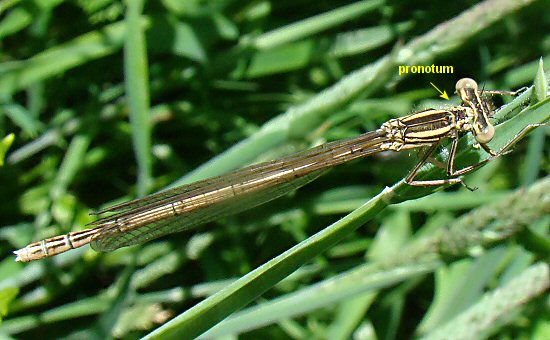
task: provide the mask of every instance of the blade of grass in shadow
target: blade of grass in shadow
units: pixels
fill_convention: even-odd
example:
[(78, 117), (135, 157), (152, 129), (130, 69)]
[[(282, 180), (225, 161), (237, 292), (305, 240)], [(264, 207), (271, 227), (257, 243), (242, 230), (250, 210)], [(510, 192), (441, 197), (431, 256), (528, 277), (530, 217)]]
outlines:
[(152, 180), (151, 135), (151, 124), (149, 116), (149, 81), (147, 57), (145, 42), (144, 30), (141, 24), (141, 12), (143, 8), (143, 1), (127, 1), (126, 28), (126, 36), (124, 48), (124, 63), (126, 90), (130, 112), (130, 119), (132, 130), (132, 138), (138, 167), (137, 188), (138, 196), (144, 196), (149, 190)]
[(426, 336), (422, 338), (426, 340), (445, 339), (464, 339), (485, 338), (490, 336), (493, 330), (511, 320), (510, 315), (518, 313), (525, 304), (534, 299), (547, 290), (550, 286), (550, 273), (547, 263), (537, 263), (532, 266), (506, 284), (486, 294), (481, 301), (470, 308), (455, 318)]
[[(427, 195), (437, 189), (431, 188), (407, 186), (403, 180), (391, 188), (387, 188), (368, 202), (348, 215), (241, 278), (218, 293), (203, 301), (148, 335), (147, 338), (174, 337), (196, 337), (235, 311), (243, 307), (312, 258), (338, 242), (350, 233), (365, 223), (388, 205)], [(490, 146), (495, 150), (499, 150), (511, 140), (525, 127), (530, 124), (540, 123), (550, 118), (550, 100), (546, 100), (530, 108), (522, 111), (504, 123), (496, 126), (496, 136)], [(486, 158), (485, 152), (472, 147), (475, 141), (463, 137), (462, 142), (468, 142), (468, 149), (456, 154), (459, 162), (468, 159), (472, 162), (472, 158), (478, 160)], [(521, 107), (533, 90), (529, 89), (501, 111), (508, 112), (511, 106)], [(441, 179), (444, 175), (440, 169), (434, 166), (426, 166), (420, 177), (437, 176)]]
[[(85, 299), (81, 299), (40, 313), (35, 313), (32, 315), (26, 315), (18, 317), (5, 321), (2, 325), (2, 333), (12, 335), (35, 329), (46, 324), (50, 324), (90, 316), (95, 316), (108, 310), (112, 307), (113, 303), (112, 291), (108, 291)], [(141, 294), (131, 294), (128, 298), (129, 303), (134, 304), (157, 303), (175, 304), (183, 302), (186, 295), (184, 288), (175, 288), (163, 291), (151, 292)]]
[(128, 300), (132, 299), (135, 292), (131, 286), (132, 273), (134, 273), (136, 262), (136, 256), (132, 256), (132, 260), (129, 266), (126, 267), (119, 278), (118, 282), (115, 283), (115, 297), (111, 303), (108, 310), (106, 311), (100, 316), (98, 321), (94, 330), (99, 339), (104, 339), (109, 337), (113, 334), (113, 330), (117, 321), (123, 312)]
[(459, 257), (468, 256), (471, 249), (484, 249), (504, 241), (510, 237), (521, 232), (532, 222), (546, 215), (550, 209), (550, 200), (544, 198), (550, 189), (550, 177), (537, 182), (528, 189), (519, 189), (501, 200), (481, 207), (463, 216), (446, 227), (415, 240), (386, 256), (380, 256), (376, 260), (300, 290), (243, 310), (223, 321), (202, 336), (212, 337), (239, 333), (254, 329), (286, 319), (298, 316), (322, 307), (332, 306), (338, 302), (368, 292), (373, 293), (399, 282), (433, 271), (443, 265), (448, 257)]
[(95, 296), (92, 300), (85, 304), (79, 303), (75, 303), (45, 312), (37, 316), (33, 315), (12, 319), (4, 330), (8, 333), (18, 333), (35, 328), (45, 323), (50, 323), (62, 320), (74, 318), (83, 315), (90, 315), (99, 312), (103, 312), (94, 327), (87, 328), (74, 332), (71, 336), (75, 338), (98, 339), (110, 338), (117, 321), (122, 313), (128, 301), (135, 298), (135, 294), (130, 284), (133, 273), (135, 269), (135, 257), (133, 257), (131, 262), (120, 275), (117, 282), (113, 286), (113, 291), (111, 296), (107, 297), (100, 295)]
[(384, 0), (368, 0), (361, 1), (332, 10), (325, 13), (314, 16), (274, 30), (263, 34), (256, 38), (254, 38), (248, 43), (257, 49), (268, 49), (276, 46), (295, 41), (331, 28), (337, 25), (341, 25), (362, 15), (367, 12), (377, 9), (384, 4)]
[[(541, 167), (541, 159), (543, 158), (544, 146), (544, 142), (546, 138), (546, 133), (545, 129), (539, 129), (530, 136), (529, 141), (527, 154), (523, 166), (522, 184), (527, 185), (531, 183), (536, 179)], [(539, 61), (539, 65), (537, 73), (534, 83), (534, 96), (537, 101), (542, 101), (547, 97), (548, 91), (548, 83), (544, 71), (543, 60), (542, 57)]]
[(376, 293), (368, 292), (356, 296), (341, 303), (336, 312), (337, 313), (336, 317), (327, 330), (327, 339), (340, 340), (352, 339), (355, 331), (366, 318), (366, 313), (374, 302), (377, 295)]
[[(340, 58), (353, 55), (363, 54), (376, 49), (395, 40), (398, 34), (396, 31), (405, 31), (413, 24), (405, 22), (400, 24), (375, 26), (350, 32), (346, 32), (338, 35), (332, 39), (330, 47), (325, 47), (328, 43), (327, 39), (312, 37), (298, 41), (289, 43), (265, 50), (258, 50), (251, 54), (249, 64), (246, 68), (237, 78), (242, 77), (248, 79), (265, 77), (267, 75), (285, 73), (293, 70), (302, 69), (314, 63), (326, 62), (327, 58)], [(335, 77), (339, 78), (345, 74), (338, 72)]]
[[(294, 107), (264, 124), (262, 128), (251, 136), (182, 177), (171, 186), (175, 186), (218, 175), (249, 163), (268, 150), (298, 136), (303, 136), (317, 127), (333, 112), (341, 108), (366, 91), (373, 91), (382, 87), (396, 74), (397, 65), (404, 64), (424, 63), (457, 49), (469, 39), (497, 21), (530, 4), (533, 0), (520, 2), (515, 0), (486, 0), (410, 42), (399, 49), (394, 55), (386, 56), (349, 74), (337, 83), (321, 92), (303, 104)], [(401, 76), (398, 80), (405, 79)]]
[(399, 33), (408, 32), (414, 25), (412, 20), (391, 25), (384, 25), (365, 28), (358, 30), (350, 31), (337, 34), (328, 49), (328, 55), (333, 57), (340, 58), (368, 52), (376, 49), (383, 45), (387, 44), (397, 38)]
[[(33, 19), (32, 15), (28, 11), (27, 9), (21, 8), (17, 8), (12, 10), (4, 16), (0, 22), (0, 40), (3, 40), (8, 37), (22, 30), (27, 27), (32, 23)], [(0, 8), (0, 14), (2, 11)]]
[[(474, 245), (470, 251), (475, 258), (467, 258), (461, 261), (455, 261), (439, 268), (435, 273), (434, 277), (435, 281), (434, 286), (434, 298), (417, 331), (425, 333), (440, 324), (452, 318), (468, 308), (479, 300), (487, 288), (491, 286), (500, 271), (508, 265), (513, 248), (505, 245), (501, 245), (485, 251), (482, 247), (475, 248)], [(461, 242), (461, 234), (456, 232), (456, 242)]]
[[(119, 22), (107, 26), (100, 30), (87, 33), (70, 41), (37, 54), (31, 58), (19, 61), (0, 63), (0, 98), (10, 97), (13, 93), (26, 87), (33, 83), (63, 72), (69, 69), (87, 62), (113, 53), (121, 47), (124, 41), (126, 28), (124, 22)], [(141, 24), (148, 25), (148, 21), (144, 20)]]
[(26, 108), (20, 105), (16, 104), (7, 104), (0, 106), (0, 116), (6, 116), (28, 136), (34, 138), (37, 134), (43, 130), (43, 123), (37, 118), (32, 116)]
[(537, 177), (541, 168), (541, 163), (545, 146), (546, 134), (548, 133), (542, 128), (536, 131), (531, 135), (529, 139), (528, 150), (522, 169), (523, 170), (522, 183), (523, 185), (527, 185), (533, 182)]
[(50, 189), (50, 199), (54, 202), (60, 199), (66, 192), (69, 186), (74, 180), (79, 170), (83, 165), (82, 159), (84, 159), (91, 139), (89, 135), (80, 134), (73, 137), (63, 160)]
[[(540, 59), (525, 63), (514, 68), (506, 72), (503, 76), (501, 82), (506, 85), (511, 87), (516, 86), (530, 82), (532, 79), (532, 75), (537, 72), (537, 71), (540, 66)], [(542, 59), (546, 64), (550, 64), (550, 56), (543, 56)]]

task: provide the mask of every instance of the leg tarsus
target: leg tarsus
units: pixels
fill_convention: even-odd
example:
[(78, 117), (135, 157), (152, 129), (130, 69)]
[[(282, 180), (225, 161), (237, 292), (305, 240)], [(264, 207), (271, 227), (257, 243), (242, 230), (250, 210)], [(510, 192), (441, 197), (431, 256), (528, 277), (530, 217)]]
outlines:
[(462, 183), (462, 179), (458, 178), (448, 178), (450, 179), (431, 180), (409, 181), (408, 183), (406, 179), (405, 181), (408, 185), (415, 186), (423, 186), (421, 187), (432, 186), (453, 185), (457, 184)]
[(483, 90), (482, 93), (484, 94), (497, 95), (506, 96), (510, 96), (514, 97), (517, 96), (522, 93), (528, 89), (527, 87), (523, 87), (515, 91), (497, 90)]
[(465, 187), (465, 188), (471, 192), (473, 192), (479, 189), (477, 188), (479, 187), (471, 187), (466, 184), (462, 179), (460, 183)]

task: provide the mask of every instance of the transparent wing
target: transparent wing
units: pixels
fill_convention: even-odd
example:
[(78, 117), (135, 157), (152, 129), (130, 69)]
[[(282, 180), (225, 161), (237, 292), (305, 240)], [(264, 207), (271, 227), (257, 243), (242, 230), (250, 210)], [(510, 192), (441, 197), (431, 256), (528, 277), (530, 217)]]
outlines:
[(176, 188), (106, 209), (100, 212), (117, 212), (112, 215), (95, 221), (90, 225), (103, 227), (101, 231), (93, 238), (92, 247), (99, 251), (109, 251), (122, 247), (142, 243), (167, 234), (192, 228), (210, 221), (251, 208), (281, 196), (306, 184), (319, 176), (325, 170), (333, 166), (380, 151), (379, 145), (385, 141), (384, 134), (377, 132), (370, 132), (352, 139), (329, 143), (274, 161), (257, 164), (223, 175)]
[(228, 199), (217, 203), (213, 203), (201, 209), (196, 209), (185, 214), (179, 215), (175, 215), (146, 224), (139, 227), (126, 229), (115, 227), (106, 228), (99, 234), (94, 239), (91, 244), (92, 248), (97, 251), (111, 251), (123, 247), (143, 243), (168, 234), (190, 229), (208, 222), (249, 209), (286, 194), (306, 184), (321, 175), (323, 171), (321, 170), (309, 174), (291, 182), (276, 186), (272, 186), (258, 192), (233, 199)]

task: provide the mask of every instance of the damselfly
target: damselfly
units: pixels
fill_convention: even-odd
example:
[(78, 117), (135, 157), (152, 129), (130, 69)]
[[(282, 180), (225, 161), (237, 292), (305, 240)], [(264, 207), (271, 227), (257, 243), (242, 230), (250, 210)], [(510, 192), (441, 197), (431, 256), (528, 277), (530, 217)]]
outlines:
[[(386, 150), (398, 151), (424, 147), (429, 147), (405, 180), (407, 184), (418, 186), (430, 186), (463, 183), (459, 177), (503, 153), (519, 138), (522, 133), (496, 153), (487, 146), (495, 134), (495, 130), (489, 119), (492, 113), (486, 100), (482, 98), (476, 82), (468, 77), (457, 81), (456, 90), (462, 101), (461, 105), (440, 110), (430, 109), (387, 121), (378, 129), (350, 139), (331, 142), (281, 159), (253, 165), (222, 175), (171, 189), (104, 209), (94, 214), (113, 213), (91, 223), (89, 229), (73, 232), (36, 242), (14, 252), (17, 256), (16, 260), (26, 262), (52, 256), (90, 243), (95, 251), (110, 251), (123, 247), (142, 243), (170, 233), (186, 230), (222, 217), (243, 211), (277, 198), (314, 180), (326, 170), (337, 165)], [(417, 174), (443, 138), (451, 138), (451, 145), (446, 167), (448, 178), (435, 180), (414, 180)], [(471, 132), (479, 145), (491, 155), (487, 160), (458, 170), (454, 170), (454, 162), (459, 136)], [(492, 94), (515, 94), (502, 91), (483, 91)]]

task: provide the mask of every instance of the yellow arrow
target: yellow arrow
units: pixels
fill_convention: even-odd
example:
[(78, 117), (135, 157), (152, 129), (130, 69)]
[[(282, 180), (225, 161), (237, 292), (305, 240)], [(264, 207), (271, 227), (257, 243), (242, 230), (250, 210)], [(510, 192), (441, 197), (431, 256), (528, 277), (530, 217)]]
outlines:
[(430, 82), (431, 85), (440, 93), (440, 97), (444, 99), (449, 100), (449, 96), (447, 95), (446, 91), (443, 91), (443, 92), (437, 88), (434, 84)]

